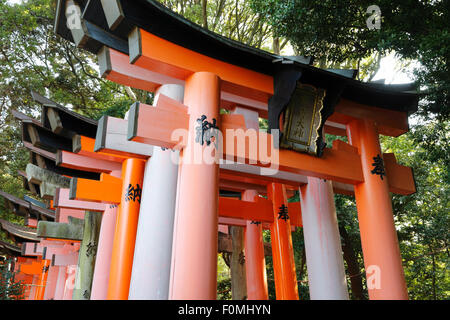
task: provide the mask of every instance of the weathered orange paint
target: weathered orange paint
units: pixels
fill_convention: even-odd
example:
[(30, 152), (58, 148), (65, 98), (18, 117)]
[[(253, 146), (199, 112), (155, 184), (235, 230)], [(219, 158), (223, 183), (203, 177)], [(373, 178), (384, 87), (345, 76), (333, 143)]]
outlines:
[(135, 188), (138, 183), (142, 189), (145, 164), (145, 160), (129, 158), (123, 162), (122, 173), (121, 202), (119, 204), (111, 261), (107, 300), (127, 300), (129, 291), (137, 228), (140, 203), (137, 199), (134, 201), (130, 200), (126, 201), (127, 192), (130, 185)]
[(367, 275), (369, 298), (373, 300), (382, 299), (390, 300), (395, 299), (408, 299), (408, 295), (394, 221), (391, 201), (388, 188), (388, 177), (384, 176), (382, 180), (380, 175), (372, 174), (374, 158), (378, 155), (382, 156), (376, 123), (368, 119), (351, 121), (348, 125), (347, 131), (350, 142), (359, 149), (365, 182), (355, 185), (355, 194), (364, 260), (366, 270), (370, 271)]
[(276, 295), (277, 300), (299, 300), (296, 274), (291, 231), (290, 220), (279, 219), (279, 212), (282, 205), (288, 206), (285, 186), (277, 183), (273, 183), (268, 186), (268, 195), (271, 200), (272, 198), (274, 221), (270, 228), (271, 234), (272, 250)]
[(186, 299), (212, 300), (216, 299), (217, 269), (218, 224), (218, 199), (219, 167), (217, 163), (202, 161), (195, 163), (191, 162), (194, 153), (213, 153), (215, 148), (213, 143), (201, 145), (195, 142), (195, 129), (198, 125), (197, 119), (204, 115), (210, 123), (214, 117), (217, 121), (217, 126), (221, 127), (219, 115), (220, 78), (214, 74), (206, 72), (199, 72), (194, 74), (186, 80), (184, 104), (188, 106), (190, 115), (189, 126), (190, 137), (180, 156), (181, 160), (179, 171), (176, 212), (174, 224), (174, 234), (172, 258), (172, 266), (169, 296), (171, 300)]

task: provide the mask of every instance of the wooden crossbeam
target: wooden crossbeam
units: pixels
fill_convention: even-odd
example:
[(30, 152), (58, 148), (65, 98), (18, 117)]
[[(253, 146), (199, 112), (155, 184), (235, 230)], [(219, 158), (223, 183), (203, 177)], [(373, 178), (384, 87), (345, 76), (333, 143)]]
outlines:
[(56, 208), (55, 222), (64, 223), (68, 223), (68, 219), (69, 217), (73, 217), (79, 219), (84, 219), (85, 214), (85, 210), (76, 209), (60, 208)]
[(107, 116), (103, 116), (99, 121), (94, 149), (95, 152), (105, 152), (122, 156), (126, 156), (132, 158), (137, 158), (146, 159), (152, 155), (153, 151), (153, 146), (132, 141), (128, 141), (127, 137), (128, 127), (128, 120)]
[(59, 149), (69, 151), (71, 151), (72, 147), (71, 140), (67, 138), (60, 136), (45, 128), (32, 122), (26, 121), (22, 121), (23, 129), (23, 140), (27, 141), (31, 141), (33, 145), (40, 148), (54, 153)]
[(223, 197), (219, 197), (219, 216), (224, 217), (234, 218), (238, 218), (244, 220), (250, 220), (262, 222), (273, 222), (273, 210), (271, 201), (260, 197), (256, 197), (254, 202), (238, 200), (238, 199)]
[(65, 188), (69, 187), (70, 183), (70, 179), (55, 173), (49, 170), (43, 169), (35, 165), (28, 163), (26, 168), (27, 178), (28, 176), (28, 181), (32, 183), (41, 184), (42, 182), (46, 182), (58, 187)]
[(129, 140), (166, 148), (180, 148), (185, 147), (178, 141), (172, 139), (172, 134), (175, 129), (188, 129), (189, 117), (185, 109), (184, 112), (180, 112), (171, 108), (165, 108), (161, 104), (154, 107), (137, 102), (131, 106), (129, 111), (128, 132), (128, 138)]
[(57, 189), (54, 200), (54, 206), (58, 208), (76, 209), (81, 210), (100, 212), (104, 211), (107, 205), (103, 203), (89, 201), (73, 200), (69, 199), (70, 191), (67, 187), (67, 189)]
[(82, 115), (66, 108), (59, 104), (33, 91), (31, 93), (33, 100), (42, 105), (41, 120), (42, 126), (50, 130), (60, 136), (70, 139), (72, 139), (73, 135), (76, 133), (92, 137), (95, 137), (97, 123), (96, 121)]
[(23, 188), (26, 190), (30, 191), (32, 194), (40, 196), (40, 187), (38, 184), (34, 184), (29, 182), (27, 176), (25, 172), (18, 170), (20, 171), (17, 171), (18, 176), (22, 178), (23, 184)]
[(396, 137), (409, 131), (408, 120), (408, 114), (405, 112), (396, 111), (387, 109), (364, 105), (342, 98), (338, 104), (336, 105), (334, 113), (328, 118), (328, 121), (334, 122), (345, 125), (356, 119), (371, 119), (377, 122), (377, 125), (379, 134)]
[(43, 252), (43, 259), (51, 259), (54, 254), (65, 254), (78, 251), (78, 248), (69, 243), (54, 241), (49, 241), (47, 242), (52, 242), (54, 243), (47, 244), (45, 247), (45, 255)]
[(222, 80), (222, 90), (226, 92), (248, 98), (266, 102), (274, 92), (273, 77), (265, 74), (234, 65), (215, 59), (206, 56), (175, 44), (154, 35), (136, 27), (130, 34), (128, 39), (130, 62), (146, 69), (172, 77), (177, 79), (184, 80), (192, 74), (196, 72), (203, 71), (211, 72), (219, 76)]
[[(236, 221), (239, 226), (245, 226), (245, 220), (249, 220), (257, 222), (269, 223), (273, 223), (274, 219), (272, 201), (259, 197), (255, 197), (255, 201), (252, 202), (248, 201), (244, 201), (232, 198), (223, 197), (219, 197), (219, 217), (224, 218), (235, 218), (243, 221), (243, 223)], [(288, 211), (292, 226), (302, 227), (301, 212), (299, 202), (293, 202), (288, 204)], [(233, 223), (233, 220), (228, 220), (228, 223)]]
[[(98, 56), (100, 75), (105, 78), (114, 82), (136, 88), (153, 92), (159, 85), (170, 83), (184, 85), (184, 81), (134, 65), (130, 64), (128, 55), (107, 47), (103, 47)], [(380, 134), (396, 136), (407, 131), (407, 115), (403, 113), (361, 105), (342, 99), (336, 108), (334, 113), (326, 122), (324, 127), (325, 133), (342, 136), (346, 135), (345, 124), (354, 119), (362, 117), (376, 119), (379, 125)], [(267, 118), (268, 107), (267, 103), (246, 98), (223, 91), (221, 93), (221, 107), (228, 109), (234, 108), (236, 104), (258, 111), (260, 117)]]
[[(277, 164), (280, 170), (305, 175), (351, 184), (361, 183), (363, 179), (360, 158), (355, 149), (351, 147), (345, 149), (341, 148), (325, 149), (323, 157), (319, 158), (310, 155), (283, 149), (279, 150), (279, 160)], [(130, 108), (129, 129), (128, 138), (133, 141), (137, 141), (167, 148), (182, 148), (183, 144), (172, 138), (172, 133), (177, 129), (188, 129), (188, 114), (168, 109), (162, 104), (155, 107), (151, 107), (140, 104), (135, 104)], [(239, 146), (244, 148), (239, 154), (235, 143), (233, 148), (227, 148), (226, 134), (223, 134), (223, 158), (253, 165), (264, 166), (259, 159), (249, 152), (249, 143)], [(234, 130), (239, 129), (246, 130), (245, 121), (242, 115), (221, 115), (221, 131), (226, 133), (228, 129)], [(274, 144), (272, 135), (257, 131), (257, 141), (267, 141), (266, 150), (271, 150)]]
[(385, 167), (386, 174), (388, 178), (389, 191), (396, 194), (409, 195), (415, 193), (416, 189), (414, 177), (412, 170), (412, 168), (398, 164), (395, 157), (394, 153), (384, 153), (383, 156)]
[(73, 153), (79, 154), (84, 156), (89, 157), (96, 159), (111, 161), (122, 163), (127, 157), (116, 154), (112, 154), (104, 152), (94, 152), (95, 146), (95, 139), (84, 136), (79, 135), (75, 135), (72, 141), (73, 147), (72, 149)]
[[(95, 53), (97, 53), (103, 45), (107, 45), (120, 51), (124, 52), (128, 51), (127, 45), (126, 41), (110, 33), (91, 22), (88, 21), (82, 17), (80, 17), (80, 28), (71, 28), (70, 32), (71, 32), (73, 39), (75, 43), (79, 48), (83, 48)], [(74, 6), (78, 6), (73, 0), (69, 0), (70, 5)]]
[[(22, 256), (41, 256), (42, 254), (42, 246), (36, 242), (23, 242), (21, 246), (21, 252)], [(39, 249), (38, 247), (39, 245)]]
[[(107, 47), (103, 47), (99, 52), (98, 57), (98, 63), (101, 77), (120, 84), (147, 91), (154, 92), (159, 85), (168, 84), (175, 84), (184, 85), (184, 80), (179, 79), (172, 77), (143, 68), (129, 63), (130, 59), (128, 55)], [(259, 100), (247, 98), (221, 90), (221, 107), (227, 109), (233, 108), (236, 104), (257, 110), (261, 117), (267, 117), (267, 103)]]
[(34, 261), (29, 264), (24, 264), (20, 265), (19, 270), (20, 274), (21, 273), (32, 275), (40, 275), (43, 273), (44, 261), (46, 260), (37, 260), (39, 261)]
[[(77, 177), (89, 179), (99, 179), (99, 174), (95, 172), (89, 171), (80, 170), (77, 168), (71, 168), (58, 166), (56, 162), (57, 158), (57, 154), (52, 153), (42, 149), (38, 148), (27, 142), (23, 140), (24, 146), (30, 150), (30, 163), (31, 163), (40, 167), (61, 175)], [(68, 152), (59, 150), (58, 150), (58, 152)]]
[[(207, 71), (217, 74), (223, 81), (223, 90), (243, 97), (256, 99), (262, 97), (261, 101), (266, 101), (273, 93), (273, 80), (272, 76), (258, 74), (252, 71), (246, 72), (239, 67), (216, 60), (172, 43), (145, 31), (136, 28), (129, 34), (129, 48), (130, 62), (154, 72), (180, 79), (185, 79), (194, 72)], [(377, 122), (380, 134), (391, 136), (398, 136), (408, 131), (408, 113), (359, 104), (345, 99), (341, 99), (329, 121), (341, 124), (346, 124), (355, 119), (371, 119)], [(345, 135), (344, 130), (335, 127), (334, 133)]]
[(45, 199), (52, 199), (55, 195), (56, 190), (58, 187), (63, 188), (68, 188), (70, 185), (70, 179), (55, 173), (49, 170), (43, 169), (35, 165), (28, 163), (26, 169), (27, 179), (30, 184), (38, 184), (40, 191), (40, 196)]
[(43, 238), (64, 239), (68, 240), (81, 241), (83, 237), (84, 221), (80, 219), (76, 219), (72, 217), (69, 217), (69, 223), (62, 223), (43, 221), (39, 221), (37, 231), (37, 236)]
[(111, 161), (100, 159), (93, 158), (74, 153), (61, 150), (57, 151), (55, 162), (57, 166), (90, 172), (103, 173), (110, 173), (113, 171), (121, 171), (121, 164), (115, 161)]
[[(279, 160), (275, 163), (280, 171), (303, 176), (312, 176), (333, 181), (337, 184), (333, 188), (342, 190), (341, 193), (352, 194), (352, 188), (341, 184), (353, 185), (363, 182), (361, 160), (356, 148), (340, 140), (334, 140), (332, 148), (326, 148), (322, 157), (317, 157), (306, 154), (284, 149), (279, 149)], [(141, 104), (134, 104), (130, 109), (129, 131), (128, 138), (133, 141), (137, 141), (167, 148), (182, 148), (183, 144), (173, 138), (172, 133), (177, 129), (187, 129), (189, 119), (183, 108), (176, 110), (170, 107), (169, 98), (165, 97), (159, 101), (156, 108)], [(248, 141), (237, 143), (238, 138), (234, 137), (234, 143), (231, 143), (232, 148), (228, 148), (227, 141), (227, 135), (223, 133), (223, 154), (221, 158), (250, 165), (264, 167), (258, 157), (259, 151), (254, 154), (250, 154)], [(395, 161), (386, 161), (386, 166), (394, 176), (406, 175), (404, 179), (391, 179), (390, 186), (390, 191), (401, 194), (410, 194), (415, 192), (412, 173), (406, 167), (398, 166)], [(244, 118), (240, 115), (221, 115), (221, 131), (226, 133), (228, 129), (239, 129), (246, 130)], [(267, 150), (271, 150), (273, 146), (272, 136), (263, 132), (257, 132), (257, 141), (267, 141)], [(270, 179), (275, 177), (266, 176)]]
[(114, 204), (118, 204), (121, 202), (122, 184), (122, 179), (103, 173), (101, 175), (100, 181), (85, 179), (72, 178), (70, 185), (69, 199), (74, 200), (81, 200), (105, 203)]
[(70, 252), (72, 253), (58, 254), (53, 254), (51, 257), (51, 266), (64, 266), (77, 265), (79, 254), (78, 252)]

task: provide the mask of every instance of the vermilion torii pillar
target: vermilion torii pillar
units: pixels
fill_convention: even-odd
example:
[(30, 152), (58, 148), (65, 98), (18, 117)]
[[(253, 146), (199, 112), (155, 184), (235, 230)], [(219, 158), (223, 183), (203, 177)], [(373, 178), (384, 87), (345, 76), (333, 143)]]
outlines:
[(141, 198), (142, 182), (145, 164), (145, 160), (132, 158), (126, 158), (122, 164), (122, 174), (121, 179), (102, 173), (100, 181), (84, 179), (72, 179), (71, 184), (70, 199), (98, 201), (101, 202), (119, 205), (113, 243), (109, 275), (107, 299), (112, 300), (127, 300), (131, 273), (139, 209)]
[[(268, 292), (266, 268), (264, 249), (264, 244), (262, 234), (262, 223), (247, 220), (245, 230), (245, 255), (246, 271), (247, 293), (247, 300), (268, 300)], [(258, 195), (255, 190), (247, 190), (242, 194), (242, 199), (248, 201)]]
[(20, 272), (27, 274), (37, 275), (38, 277), (35, 284), (33, 280), (33, 285), (37, 287), (34, 292), (34, 300), (43, 300), (44, 296), (50, 260), (39, 259), (37, 260), (30, 263), (32, 264), (22, 264), (20, 267)]
[(274, 221), (270, 228), (271, 234), (272, 250), (276, 295), (277, 300), (299, 300), (294, 256), (293, 251), (292, 239), (288, 205), (285, 186), (279, 183), (272, 183), (268, 185), (268, 197), (272, 199), (273, 205)]
[(107, 300), (128, 300), (129, 289), (136, 236), (141, 196), (142, 185), (145, 166), (145, 160), (130, 158), (124, 161), (122, 165), (122, 176), (121, 199), (119, 206), (113, 244)]
[(349, 300), (348, 292), (340, 238), (331, 181), (312, 177), (308, 177), (308, 184), (300, 187), (303, 229), (306, 253), (310, 299), (315, 300)]
[[(211, 123), (215, 123), (220, 128), (219, 108), (220, 86), (220, 79), (217, 75), (207, 72), (197, 72), (187, 78), (185, 87), (184, 104), (188, 106), (189, 120), (189, 136), (185, 147), (182, 151), (179, 169), (178, 190), (172, 256), (172, 266), (169, 299), (191, 299), (212, 300), (216, 299), (217, 271), (218, 221), (218, 198), (219, 166), (217, 161), (211, 161), (217, 151), (214, 142), (208, 143), (201, 139), (196, 141), (196, 129), (199, 125), (196, 119), (202, 119)], [(200, 159), (199, 163), (193, 163), (195, 159)]]
[[(408, 299), (407, 289), (402, 265), (402, 261), (394, 222), (392, 206), (388, 186), (388, 178), (385, 171), (383, 159), (379, 142), (378, 130), (375, 121), (367, 119), (360, 119), (351, 121), (347, 126), (347, 133), (350, 143), (358, 149), (361, 159), (364, 182), (355, 185), (355, 194), (360, 230), (362, 247), (366, 272), (369, 296), (371, 300), (381, 299), (385, 300)], [(404, 179), (408, 178), (405, 174)]]

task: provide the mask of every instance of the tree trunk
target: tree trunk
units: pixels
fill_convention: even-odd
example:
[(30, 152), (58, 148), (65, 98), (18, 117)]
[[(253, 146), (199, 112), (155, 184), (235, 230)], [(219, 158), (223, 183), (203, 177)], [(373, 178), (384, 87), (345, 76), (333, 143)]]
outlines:
[(280, 39), (277, 37), (273, 37), (272, 45), (273, 53), (279, 55), (280, 53)]
[(233, 250), (231, 256), (230, 268), (231, 270), (231, 277), (232, 299), (235, 300), (245, 300), (247, 296), (246, 279), (245, 259), (244, 252), (244, 227), (230, 226), (230, 232), (232, 239), (232, 248)]
[(207, 0), (202, 0), (202, 11), (203, 27), (206, 29), (208, 29), (207, 14)]
[(352, 293), (354, 298), (358, 300), (364, 300), (366, 299), (364, 295), (363, 290), (361, 271), (358, 261), (357, 261), (355, 253), (348, 234), (343, 226), (340, 230), (340, 234), (343, 240), (342, 247), (344, 258), (347, 264), (348, 270), (350, 277)]

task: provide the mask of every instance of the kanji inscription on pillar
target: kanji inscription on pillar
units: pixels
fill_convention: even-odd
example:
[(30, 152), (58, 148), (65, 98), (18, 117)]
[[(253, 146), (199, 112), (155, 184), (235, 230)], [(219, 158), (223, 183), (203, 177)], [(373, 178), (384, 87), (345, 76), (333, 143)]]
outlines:
[(90, 242), (87, 246), (86, 255), (87, 257), (94, 256), (96, 255), (97, 249), (97, 244)]
[(283, 219), (281, 220), (287, 221), (289, 218), (288, 211), (288, 207), (283, 204), (279, 207), (278, 218), (279, 219)]
[(195, 142), (199, 143), (203, 146), (205, 142), (208, 147), (213, 141), (217, 150), (218, 144), (218, 131), (219, 129), (216, 123), (217, 121), (214, 117), (211, 122), (207, 121), (207, 116), (203, 115), (196, 120), (199, 125), (195, 128), (196, 134)]
[(134, 185), (130, 184), (129, 183), (125, 196), (125, 201), (134, 201), (132, 202), (138, 201), (140, 204), (141, 199), (142, 189), (139, 184)]
[(379, 154), (375, 157), (373, 157), (374, 162), (372, 163), (373, 169), (371, 172), (373, 174), (380, 175), (381, 180), (383, 180), (383, 176), (385, 176), (386, 175), (384, 166), (384, 162), (380, 155)]

